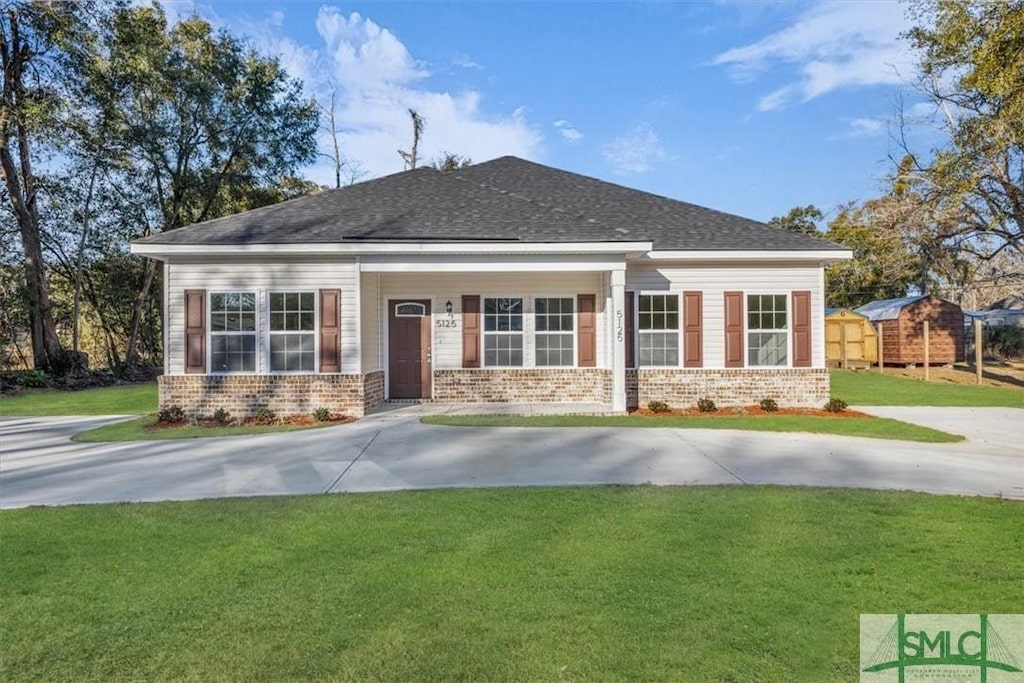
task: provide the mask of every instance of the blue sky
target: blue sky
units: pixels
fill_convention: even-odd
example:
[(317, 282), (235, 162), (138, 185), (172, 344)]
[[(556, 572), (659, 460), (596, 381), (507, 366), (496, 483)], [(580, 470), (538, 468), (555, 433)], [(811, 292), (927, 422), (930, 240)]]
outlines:
[[(397, 149), (409, 147), (409, 106), (427, 119), (420, 155), (430, 160), (446, 149), (481, 161), (508, 153), (621, 184), (763, 220), (809, 202), (829, 211), (841, 203), (880, 195), (893, 146), (887, 126), (903, 95), (910, 113), (924, 114), (912, 96), (913, 56), (897, 35), (908, 27), (904, 5), (893, 2), (774, 3), (770, 2), (664, 3), (324, 3), (196, 2), (168, 0), (163, 3), (173, 17), (195, 12), (216, 24), (250, 37), (259, 50), (275, 55), (322, 100), (336, 87), (343, 151), (370, 178), (403, 169)], [(328, 184), (332, 175), (326, 163), (306, 169), (307, 176)]]

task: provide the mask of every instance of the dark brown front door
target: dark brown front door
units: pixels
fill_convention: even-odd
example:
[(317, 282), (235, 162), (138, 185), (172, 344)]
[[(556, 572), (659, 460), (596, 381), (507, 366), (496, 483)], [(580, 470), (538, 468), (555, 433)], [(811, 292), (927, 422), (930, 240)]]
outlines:
[(389, 398), (431, 398), (431, 368), (430, 361), (431, 347), (431, 304), (429, 300), (390, 300), (388, 305), (389, 311)]

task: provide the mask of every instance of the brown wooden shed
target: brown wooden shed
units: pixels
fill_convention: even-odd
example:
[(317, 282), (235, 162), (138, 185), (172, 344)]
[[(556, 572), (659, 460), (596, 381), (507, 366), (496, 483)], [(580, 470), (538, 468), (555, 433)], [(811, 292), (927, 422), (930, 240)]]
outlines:
[(933, 365), (950, 364), (964, 357), (964, 318), (961, 306), (932, 295), (920, 295), (911, 297), (873, 301), (854, 310), (868, 318), (882, 337), (883, 359), (886, 364), (922, 364), (924, 360), (924, 345), (923, 322), (929, 321), (929, 363)]
[(875, 330), (867, 317), (845, 308), (826, 308), (824, 317), (826, 361), (829, 366), (848, 367), (868, 367), (877, 362), (877, 336)]

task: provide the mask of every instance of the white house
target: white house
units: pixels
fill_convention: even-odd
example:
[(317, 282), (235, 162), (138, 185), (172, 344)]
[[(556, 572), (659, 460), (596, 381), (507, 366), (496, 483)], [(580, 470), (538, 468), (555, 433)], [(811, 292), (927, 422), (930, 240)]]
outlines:
[(159, 403), (209, 415), (220, 406), (239, 416), (265, 406), (280, 414), (310, 412), (319, 407), (360, 415), (387, 400), (429, 400), (437, 402), (602, 402), (615, 412), (656, 399), (681, 407), (707, 396), (721, 405), (753, 403), (770, 396), (784, 405), (818, 406), (828, 399), (828, 381), (823, 344), (824, 265), (851, 255), (845, 248), (751, 220), (506, 156), (452, 172), (417, 169), (136, 240), (131, 251), (164, 262), (165, 364)]

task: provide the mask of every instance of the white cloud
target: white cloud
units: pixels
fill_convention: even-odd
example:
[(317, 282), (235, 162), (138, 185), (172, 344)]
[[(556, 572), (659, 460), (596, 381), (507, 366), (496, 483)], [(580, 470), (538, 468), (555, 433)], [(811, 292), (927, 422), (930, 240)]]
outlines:
[(562, 118), (561, 120), (555, 121), (552, 125), (557, 128), (564, 139), (571, 143), (575, 143), (582, 139), (584, 135), (568, 121)]
[(866, 137), (874, 137), (882, 135), (887, 131), (887, 123), (886, 119), (880, 118), (869, 118), (853, 118), (848, 121), (848, 129), (843, 136), (847, 138)]
[(454, 65), (462, 68), (469, 69), (483, 70), (484, 67), (467, 55), (461, 55), (453, 61)]
[(861, 86), (902, 84), (914, 71), (913, 57), (907, 44), (898, 37), (909, 27), (904, 4), (892, 2), (835, 3), (825, 2), (805, 10), (788, 26), (752, 44), (731, 49), (716, 56), (712, 64), (728, 67), (733, 78), (738, 81), (754, 81), (764, 72), (780, 67), (790, 73), (791, 82), (761, 97), (757, 108), (762, 111), (777, 109), (797, 100), (806, 101), (839, 89)]
[(614, 139), (603, 148), (602, 153), (605, 159), (610, 165), (614, 173), (621, 175), (643, 173), (651, 170), (656, 166), (669, 158), (657, 135), (650, 125), (645, 123), (639, 123), (628, 132)]
[[(278, 55), (289, 73), (303, 80), (308, 93), (328, 103), (332, 88), (338, 89), (336, 110), (343, 154), (371, 177), (397, 172), (405, 167), (396, 150), (410, 148), (412, 133), (408, 109), (414, 109), (425, 121), (425, 130), (420, 142), (419, 157), (423, 165), (447, 151), (481, 161), (504, 155), (538, 158), (543, 136), (527, 121), (525, 108), (520, 107), (508, 113), (496, 113), (485, 110), (483, 93), (470, 89), (454, 92), (430, 89), (428, 65), (417, 59), (393, 32), (356, 12), (346, 15), (335, 7), (323, 6), (319, 11), (315, 26), (323, 42), (319, 47), (300, 44), (281, 34), (273, 20), (263, 23), (259, 30), (246, 30), (264, 53)], [(333, 182), (333, 172), (326, 162), (307, 170), (312, 179), (325, 184)], [(321, 148), (328, 149), (326, 138)]]

